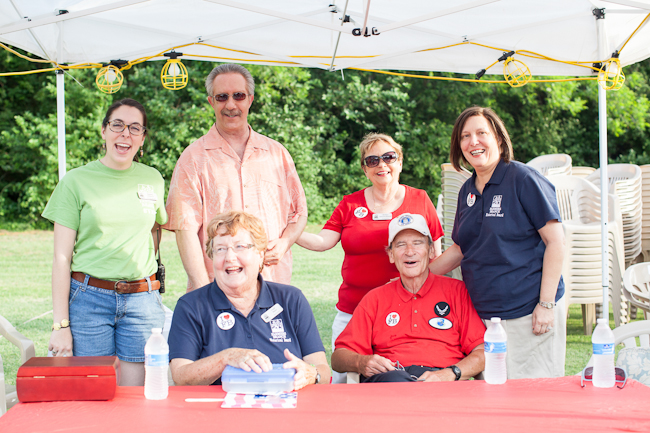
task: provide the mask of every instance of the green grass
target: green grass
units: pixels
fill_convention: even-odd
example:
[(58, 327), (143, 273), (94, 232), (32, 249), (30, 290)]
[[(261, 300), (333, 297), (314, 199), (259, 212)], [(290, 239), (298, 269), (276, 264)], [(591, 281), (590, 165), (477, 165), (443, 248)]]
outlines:
[[(46, 356), (52, 321), (51, 286), (50, 282), (53, 250), (53, 233), (49, 231), (0, 232), (0, 313), (22, 333), (35, 342), (36, 356)], [(291, 248), (294, 255), (294, 270), (292, 283), (303, 291), (312, 306), (328, 358), (331, 353), (331, 324), (334, 317), (338, 288), (341, 282), (340, 272), (343, 255), (342, 248), (338, 245), (330, 251), (319, 253), (308, 251), (298, 246)], [(568, 321), (566, 375), (576, 374), (585, 366), (591, 354), (591, 337), (583, 335), (580, 305), (571, 305)], [(165, 305), (173, 309), (179, 297), (185, 293), (186, 277), (176, 246), (174, 236), (165, 231), (161, 247), (163, 262), (166, 267), (166, 292), (163, 296)], [(7, 383), (14, 384), (17, 369), (20, 363), (18, 349), (0, 337), (0, 354), (4, 363), (5, 379)], [(320, 226), (309, 226), (308, 230), (314, 232), (319, 230)], [(609, 326), (614, 327), (612, 318)]]

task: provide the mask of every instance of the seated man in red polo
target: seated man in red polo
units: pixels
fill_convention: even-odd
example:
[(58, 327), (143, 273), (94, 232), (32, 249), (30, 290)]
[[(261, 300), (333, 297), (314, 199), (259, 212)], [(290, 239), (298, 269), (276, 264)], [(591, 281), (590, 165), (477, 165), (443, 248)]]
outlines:
[(429, 273), (428, 265), (434, 256), (433, 243), (424, 217), (416, 214), (403, 214), (391, 221), (389, 227), (388, 252), (391, 263), (395, 263), (401, 278), (373, 290), (366, 295), (355, 310), (352, 319), (336, 341), (331, 360), (333, 370), (340, 372), (358, 372), (361, 376), (361, 382), (447, 381), (467, 379), (476, 375), (484, 369), (483, 337), (486, 329), (474, 308), (464, 285), (461, 281)]

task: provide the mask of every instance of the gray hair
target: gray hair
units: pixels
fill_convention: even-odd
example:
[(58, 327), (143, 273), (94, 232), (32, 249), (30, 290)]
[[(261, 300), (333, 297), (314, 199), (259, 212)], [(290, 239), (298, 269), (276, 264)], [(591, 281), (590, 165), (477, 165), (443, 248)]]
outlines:
[(209, 74), (206, 79), (205, 85), (208, 96), (214, 96), (213, 89), (213, 84), (215, 79), (218, 75), (230, 73), (236, 73), (241, 75), (245, 79), (248, 95), (254, 95), (255, 85), (254, 79), (250, 72), (244, 67), (238, 64), (230, 63), (225, 63), (214, 68)]

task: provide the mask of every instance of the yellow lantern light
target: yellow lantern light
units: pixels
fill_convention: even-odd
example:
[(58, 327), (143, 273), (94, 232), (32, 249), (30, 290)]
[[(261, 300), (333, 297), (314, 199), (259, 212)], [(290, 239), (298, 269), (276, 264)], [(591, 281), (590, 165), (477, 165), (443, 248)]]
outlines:
[(189, 74), (186, 68), (178, 58), (178, 57), (182, 56), (182, 53), (177, 53), (173, 51), (168, 53), (163, 54), (170, 59), (166, 62), (161, 71), (161, 82), (164, 88), (171, 90), (179, 90), (187, 86)]
[(619, 90), (623, 86), (625, 79), (620, 63), (619, 59), (613, 56), (611, 59), (604, 63), (598, 75), (598, 82), (600, 86), (606, 90)]
[(525, 85), (533, 77), (527, 65), (522, 62), (511, 57), (509, 57), (505, 60), (504, 67), (504, 77), (508, 84), (512, 87), (520, 87)]
[(115, 66), (111, 64), (107, 66), (100, 69), (96, 77), (96, 84), (101, 91), (108, 94), (113, 94), (120, 90), (123, 83), (124, 79), (122, 72)]

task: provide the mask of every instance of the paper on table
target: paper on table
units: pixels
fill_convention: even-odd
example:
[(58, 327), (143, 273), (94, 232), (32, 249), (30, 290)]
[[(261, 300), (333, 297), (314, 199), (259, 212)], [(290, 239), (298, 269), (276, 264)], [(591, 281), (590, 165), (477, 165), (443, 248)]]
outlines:
[(252, 408), (275, 409), (295, 408), (297, 405), (297, 392), (292, 392), (290, 393), (286, 393), (269, 395), (263, 394), (249, 394), (227, 393), (221, 408)]

